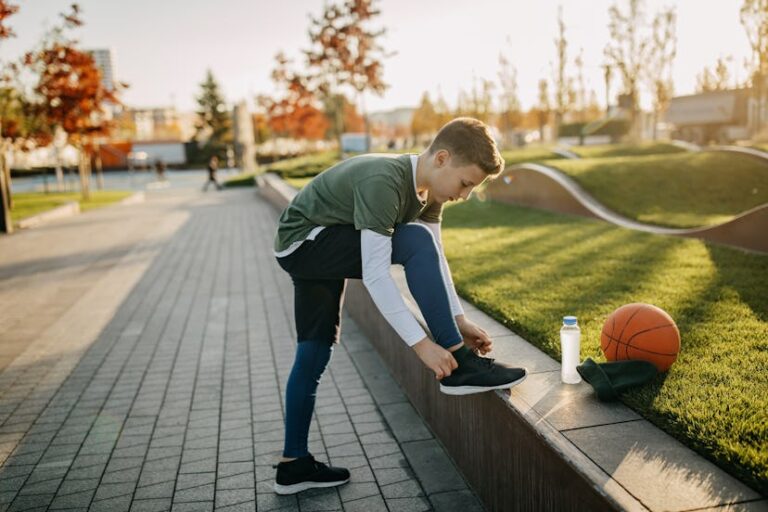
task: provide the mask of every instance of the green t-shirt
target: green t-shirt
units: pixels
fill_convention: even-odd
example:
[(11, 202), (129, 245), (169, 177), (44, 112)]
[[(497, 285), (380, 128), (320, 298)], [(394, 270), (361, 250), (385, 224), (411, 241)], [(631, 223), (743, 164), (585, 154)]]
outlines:
[(299, 192), (281, 215), (274, 246), (276, 253), (284, 251), (294, 243), (304, 241), (312, 230), (319, 226), (352, 225), (358, 230), (368, 229), (383, 235), (392, 236), (396, 224), (411, 222), (417, 218), (436, 223), (441, 219), (442, 204), (423, 201), (416, 195), (411, 155), (370, 154), (354, 157), (341, 162), (318, 175)]

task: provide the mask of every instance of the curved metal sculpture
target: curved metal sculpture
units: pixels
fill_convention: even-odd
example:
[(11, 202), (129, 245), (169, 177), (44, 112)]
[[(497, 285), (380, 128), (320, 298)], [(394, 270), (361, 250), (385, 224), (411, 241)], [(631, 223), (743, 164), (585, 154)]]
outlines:
[(524, 163), (512, 166), (505, 170), (500, 178), (490, 183), (486, 191), (487, 197), (492, 200), (600, 219), (622, 227), (655, 234), (691, 237), (750, 250), (768, 253), (768, 204), (761, 205), (741, 214), (729, 221), (717, 225), (694, 228), (667, 228), (642, 223), (626, 218), (607, 208), (596, 200), (571, 178), (555, 168), (540, 164)]

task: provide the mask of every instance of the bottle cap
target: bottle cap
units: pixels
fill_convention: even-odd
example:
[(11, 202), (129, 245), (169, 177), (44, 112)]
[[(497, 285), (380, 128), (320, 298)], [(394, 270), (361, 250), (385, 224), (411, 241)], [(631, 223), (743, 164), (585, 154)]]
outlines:
[(572, 326), (577, 324), (577, 317), (575, 316), (565, 316), (564, 315), (563, 320), (564, 325)]

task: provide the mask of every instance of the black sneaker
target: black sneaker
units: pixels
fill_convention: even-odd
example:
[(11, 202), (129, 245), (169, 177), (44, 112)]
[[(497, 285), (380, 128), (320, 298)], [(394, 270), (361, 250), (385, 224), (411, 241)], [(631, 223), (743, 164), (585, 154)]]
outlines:
[(276, 466), (277, 472), (274, 490), (277, 494), (284, 495), (294, 494), (310, 488), (322, 488), (338, 486), (347, 483), (350, 478), (349, 471), (344, 468), (330, 467), (323, 463), (316, 461), (312, 455), (308, 455), (289, 462), (281, 462)]
[(440, 381), (440, 392), (451, 395), (465, 395), (500, 389), (508, 389), (522, 382), (527, 377), (527, 370), (523, 368), (516, 368), (497, 362), (493, 359), (479, 356), (470, 350), (463, 347), (454, 353), (458, 363), (458, 368), (453, 371), (450, 376), (446, 377)]

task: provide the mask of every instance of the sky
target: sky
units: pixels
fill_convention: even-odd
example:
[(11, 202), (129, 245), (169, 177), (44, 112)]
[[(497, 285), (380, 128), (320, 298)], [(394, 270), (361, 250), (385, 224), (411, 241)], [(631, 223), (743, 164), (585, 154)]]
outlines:
[[(174, 106), (181, 110), (192, 110), (207, 68), (212, 70), (229, 102), (245, 100), (252, 106), (254, 95), (275, 93), (270, 77), (275, 54), (281, 50), (301, 64), (301, 50), (309, 47), (308, 31), (310, 14), (318, 16), (329, 0), (130, 0), (79, 0), (85, 25), (73, 32), (83, 48), (113, 48), (117, 79), (131, 84), (123, 96), (125, 104), (135, 107)], [(576, 74), (573, 59), (582, 50), (587, 89), (594, 89), (600, 102), (604, 104), (603, 51), (608, 42), (608, 8), (615, 0), (378, 0), (381, 15), (374, 25), (387, 29), (381, 44), (393, 55), (384, 61), (384, 81), (390, 85), (382, 97), (366, 94), (365, 103), (370, 112), (417, 105), (425, 90), (434, 98), (440, 93), (453, 106), (461, 89), (470, 90), (474, 78), (497, 80), (500, 53), (517, 67), (519, 94), (524, 109), (536, 104), (538, 80), (553, 77), (558, 6), (562, 5), (568, 43), (570, 74)], [(739, 79), (745, 78), (743, 62), (752, 52), (738, 16), (742, 0), (645, 0), (645, 12), (650, 15), (667, 6), (676, 7), (678, 43), (673, 72), (676, 94), (693, 94), (697, 76), (705, 66), (713, 67), (718, 57), (733, 57), (732, 67)], [(0, 43), (0, 61), (12, 60), (37, 44), (45, 30), (57, 21), (57, 13), (67, 10), (71, 0), (15, 0), (21, 10), (7, 21), (18, 37)], [(619, 84), (614, 78), (613, 93)]]

